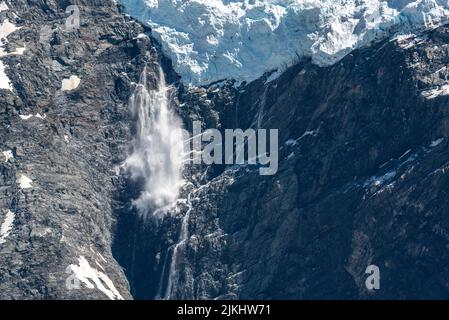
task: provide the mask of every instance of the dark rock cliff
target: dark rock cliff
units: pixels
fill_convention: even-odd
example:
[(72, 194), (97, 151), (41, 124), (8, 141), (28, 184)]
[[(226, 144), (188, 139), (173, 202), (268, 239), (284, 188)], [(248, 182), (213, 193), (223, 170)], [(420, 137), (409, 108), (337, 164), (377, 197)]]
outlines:
[[(188, 182), (180, 194), (186, 201), (164, 219), (141, 219), (130, 204), (140, 188), (119, 170), (128, 153), (133, 128), (127, 107), (129, 96), (145, 64), (156, 73), (156, 66), (148, 60), (146, 52), (158, 43), (138, 34), (151, 32), (121, 13), (113, 1), (79, 1), (81, 24), (77, 30), (65, 31), (67, 1), (7, 1), (9, 10), (0, 13), (21, 29), (8, 36), (7, 53), (25, 45), (24, 54), (2, 57), (13, 91), (0, 89), (0, 152), (11, 152), (0, 159), (0, 224), (13, 216), (11, 229), (0, 244), (0, 299), (53, 299), (160, 298), (291, 299), (334, 298), (379, 299), (398, 298), (449, 298), (449, 254), (448, 183), (449, 155), (447, 148), (449, 129), (446, 91), (449, 29), (444, 26), (416, 37), (386, 41), (355, 51), (333, 66), (322, 69), (304, 60), (284, 71), (276, 80), (268, 81), (268, 75), (236, 89), (231, 81), (202, 88), (187, 88), (179, 84), (167, 58), (158, 56), (172, 86), (172, 102), (187, 129), (199, 118), (210, 128), (279, 128), (280, 164), (276, 176), (260, 176), (257, 167), (187, 166), (184, 174)], [(365, 268), (372, 263), (380, 267), (381, 290), (369, 291), (365, 288)], [(67, 286), (67, 279), (76, 271), (91, 276), (74, 287)], [(172, 261), (186, 213), (188, 238), (177, 248), (175, 265)], [(71, 90), (63, 90), (63, 80), (76, 76), (81, 82)]]
[[(230, 83), (217, 91), (217, 86), (180, 93), (179, 99), (192, 111), (185, 122), (200, 118), (210, 126), (222, 128), (249, 128), (259, 121), (262, 128), (278, 128), (280, 137), (280, 162), (278, 174), (262, 178), (255, 167), (231, 168), (225, 171), (220, 166), (210, 167), (208, 183), (192, 192), (192, 208), (188, 226), (189, 236), (177, 258), (176, 275), (170, 279), (177, 284), (164, 296), (172, 298), (290, 299), (351, 298), (360, 299), (447, 298), (449, 294), (448, 269), (448, 183), (447, 176), (448, 96), (443, 93), (448, 74), (446, 68), (448, 60), (447, 42), (449, 29), (442, 27), (425, 34), (407, 39), (387, 40), (365, 49), (355, 51), (333, 67), (321, 68), (304, 61), (288, 69), (277, 79), (268, 83), (264, 78), (235, 90)], [(161, 256), (153, 276), (161, 277), (162, 284), (168, 278), (166, 256), (170, 262), (177, 234), (172, 231), (156, 235), (158, 239), (148, 251)], [(370, 291), (365, 288), (366, 268), (372, 264), (378, 265), (381, 273), (381, 290)], [(151, 292), (145, 284), (139, 283), (140, 290)]]
[[(76, 290), (69, 290), (65, 284), (73, 271), (67, 268), (71, 265), (87, 268), (86, 272), (100, 271), (113, 282), (112, 287), (103, 275), (99, 284), (89, 281), (97, 289), (102, 285), (111, 292), (114, 286), (123, 298), (130, 298), (128, 283), (121, 268), (111, 254), (114, 196), (118, 179), (116, 169), (127, 155), (127, 142), (130, 138), (127, 105), (132, 81), (136, 81), (142, 69), (148, 40), (135, 38), (144, 29), (119, 12), (113, 1), (79, 1), (80, 15), (80, 28), (73, 31), (65, 31), (66, 7), (71, 3), (62, 1), (8, 1), (9, 10), (0, 14), (8, 16), (10, 21), (21, 28), (8, 37), (9, 45), (26, 48), (23, 55), (5, 56), (6, 73), (11, 80), (13, 91), (0, 90), (2, 103), (0, 109), (0, 151), (11, 150), (13, 157), (7, 161), (2, 157), (0, 164), (0, 219), (2, 223), (8, 209), (15, 214), (11, 232), (0, 247), (0, 298), (8, 299), (27, 298), (39, 299), (46, 298), (108, 299), (102, 291), (86, 287), (86, 283), (81, 282)], [(79, 86), (72, 90), (63, 90), (62, 82), (74, 75), (80, 79)], [(22, 175), (32, 180), (31, 187), (22, 189), (19, 183)], [(81, 256), (86, 260), (89, 267), (79, 261)]]

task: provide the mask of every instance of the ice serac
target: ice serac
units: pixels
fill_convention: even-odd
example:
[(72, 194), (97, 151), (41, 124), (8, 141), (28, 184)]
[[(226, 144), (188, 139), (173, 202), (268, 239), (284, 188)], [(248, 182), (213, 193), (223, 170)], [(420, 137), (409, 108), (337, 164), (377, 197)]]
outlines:
[(153, 34), (161, 43), (164, 52), (172, 58), (175, 70), (181, 75), (184, 83), (195, 85), (201, 85), (224, 79), (234, 79), (239, 82), (255, 80), (267, 71), (285, 68), (304, 56), (311, 57), (314, 63), (321, 66), (332, 65), (354, 49), (366, 45), (375, 40), (383, 38), (391, 32), (405, 33), (425, 27), (431, 27), (446, 21), (449, 15), (449, 6), (447, 1), (439, 0), (384, 0), (253, 0), (238, 1), (228, 0), (120, 0), (132, 16), (148, 24), (152, 29)]

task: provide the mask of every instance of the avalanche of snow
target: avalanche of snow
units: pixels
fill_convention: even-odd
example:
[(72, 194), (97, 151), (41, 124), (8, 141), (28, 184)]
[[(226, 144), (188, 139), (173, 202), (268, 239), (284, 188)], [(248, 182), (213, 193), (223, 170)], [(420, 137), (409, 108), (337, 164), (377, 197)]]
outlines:
[(9, 235), (12, 228), (15, 216), (14, 213), (9, 210), (8, 210), (6, 214), (3, 222), (0, 227), (0, 244), (6, 242), (6, 237)]
[(85, 284), (87, 288), (92, 289), (96, 288), (105, 294), (109, 299), (114, 300), (124, 300), (121, 295), (115, 287), (113, 283), (107, 275), (91, 267), (86, 259), (82, 255), (78, 259), (78, 265), (72, 264), (69, 267), (75, 275), (81, 282)]
[(31, 186), (32, 180), (26, 176), (22, 174), (18, 180), (17, 181), (19, 184), (21, 189), (25, 189), (32, 188), (32, 184)]
[(193, 85), (207, 84), (227, 78), (233, 78), (240, 82), (254, 80), (267, 71), (282, 69), (304, 56), (311, 57), (314, 63), (321, 66), (329, 65), (338, 61), (353, 49), (366, 45), (375, 40), (388, 36), (393, 26), (396, 34), (409, 34), (423, 28), (432, 28), (449, 19), (449, 2), (445, 0), (242, 0), (121, 0), (130, 15), (148, 24), (152, 29), (152, 34), (161, 42), (163, 51), (172, 59), (175, 70), (181, 75), (184, 82)]
[(68, 91), (73, 90), (77, 88), (80, 82), (80, 78), (74, 75), (71, 75), (70, 78), (62, 80), (62, 91)]

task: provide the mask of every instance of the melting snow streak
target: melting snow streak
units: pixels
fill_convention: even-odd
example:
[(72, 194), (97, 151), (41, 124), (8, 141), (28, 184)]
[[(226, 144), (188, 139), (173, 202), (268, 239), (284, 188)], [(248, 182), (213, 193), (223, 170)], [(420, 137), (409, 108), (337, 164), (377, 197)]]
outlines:
[(9, 235), (12, 228), (15, 216), (14, 213), (9, 210), (8, 210), (5, 217), (4, 221), (0, 227), (0, 244), (4, 243), (7, 236)]
[(75, 275), (87, 288), (92, 289), (96, 288), (105, 294), (109, 299), (114, 300), (124, 300), (120, 293), (118, 291), (109, 277), (105, 274), (91, 267), (86, 259), (82, 255), (78, 259), (78, 265), (69, 265), (69, 267)]

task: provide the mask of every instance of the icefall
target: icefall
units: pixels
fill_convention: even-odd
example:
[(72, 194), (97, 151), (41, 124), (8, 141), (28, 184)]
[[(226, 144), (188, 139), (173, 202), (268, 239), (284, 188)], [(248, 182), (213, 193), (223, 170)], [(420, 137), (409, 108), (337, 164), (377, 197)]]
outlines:
[(225, 79), (234, 79), (238, 82), (251, 81), (272, 70), (280, 70), (290, 65), (302, 57), (310, 57), (315, 64), (322, 66), (331, 65), (356, 48), (367, 45), (373, 41), (388, 36), (393, 26), (396, 33), (410, 33), (422, 28), (437, 26), (449, 18), (449, 0), (289, 0), (146, 0), (121, 0), (130, 15), (151, 26), (153, 35), (160, 41), (164, 53), (172, 59), (174, 68), (181, 76), (184, 83), (194, 85), (202, 85)]

